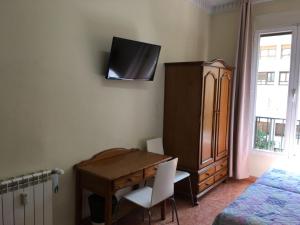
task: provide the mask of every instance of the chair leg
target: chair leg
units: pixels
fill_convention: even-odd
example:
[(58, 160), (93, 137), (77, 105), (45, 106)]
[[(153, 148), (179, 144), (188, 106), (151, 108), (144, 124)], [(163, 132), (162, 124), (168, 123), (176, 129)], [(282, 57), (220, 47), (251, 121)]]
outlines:
[(169, 198), (171, 199), (172, 205), (175, 212), (176, 217), (177, 221), (177, 224), (180, 225), (179, 222), (178, 214), (176, 204), (174, 197)]
[(145, 219), (145, 209), (143, 209), (143, 220), (142, 220), (144, 223)]
[(192, 188), (191, 179), (189, 175), (188, 179), (190, 191), (191, 200), (192, 202), (192, 206), (195, 206), (195, 202), (194, 201)]
[(118, 202), (115, 209), (115, 218), (118, 222), (118, 215), (121, 202), (125, 199), (121, 198)]
[(148, 224), (151, 225), (151, 212), (149, 208), (148, 211), (148, 220), (149, 220)]
[(171, 205), (172, 215), (172, 222), (174, 222), (174, 208), (172, 203), (171, 201)]

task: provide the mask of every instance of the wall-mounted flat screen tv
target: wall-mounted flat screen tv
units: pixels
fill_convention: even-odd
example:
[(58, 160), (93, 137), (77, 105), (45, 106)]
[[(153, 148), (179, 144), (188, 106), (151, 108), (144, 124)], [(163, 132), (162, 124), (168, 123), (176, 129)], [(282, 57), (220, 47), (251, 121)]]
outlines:
[(145, 80), (152, 81), (154, 77), (155, 72), (158, 61), (161, 46), (157, 45), (140, 42), (117, 37), (113, 37), (112, 45), (110, 55), (107, 76), (106, 74), (106, 79), (125, 80)]

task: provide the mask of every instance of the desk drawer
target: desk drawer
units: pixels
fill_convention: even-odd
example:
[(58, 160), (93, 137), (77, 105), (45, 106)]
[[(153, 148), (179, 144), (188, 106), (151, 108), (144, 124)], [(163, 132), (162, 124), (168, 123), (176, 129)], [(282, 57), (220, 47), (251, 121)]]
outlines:
[(227, 158), (223, 160), (218, 164), (216, 166), (216, 171), (219, 171), (225, 168), (227, 168), (227, 162), (228, 164), (227, 159)]
[(145, 179), (152, 177), (154, 177), (156, 174), (157, 169), (158, 165), (154, 165), (156, 166), (152, 166), (145, 169)]
[(201, 192), (208, 188), (209, 187), (214, 184), (214, 177), (215, 176), (211, 177), (204, 181), (199, 184), (199, 192)]
[(143, 180), (143, 171), (139, 171), (137, 172), (132, 174), (118, 179), (114, 181), (114, 190), (116, 190), (129, 186), (136, 184)]
[(216, 170), (216, 168), (214, 167), (212, 167), (210, 168), (204, 172), (199, 175), (199, 182), (202, 182), (203, 181), (214, 174)]

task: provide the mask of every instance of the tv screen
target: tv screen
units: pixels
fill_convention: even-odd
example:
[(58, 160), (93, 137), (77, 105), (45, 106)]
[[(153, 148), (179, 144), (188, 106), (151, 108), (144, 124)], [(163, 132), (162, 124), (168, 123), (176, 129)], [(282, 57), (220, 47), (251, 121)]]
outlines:
[(106, 76), (107, 79), (128, 80), (153, 80), (160, 52), (161, 46), (140, 42), (117, 37), (113, 37), (108, 69), (108, 72)]

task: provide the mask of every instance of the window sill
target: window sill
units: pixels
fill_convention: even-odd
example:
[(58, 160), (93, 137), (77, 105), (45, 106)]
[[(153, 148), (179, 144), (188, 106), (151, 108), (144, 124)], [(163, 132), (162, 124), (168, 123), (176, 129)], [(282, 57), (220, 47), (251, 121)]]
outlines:
[(285, 152), (275, 152), (266, 150), (258, 149), (253, 149), (252, 148), (251, 153), (256, 154), (267, 155), (282, 156), (287, 156), (287, 153)]

